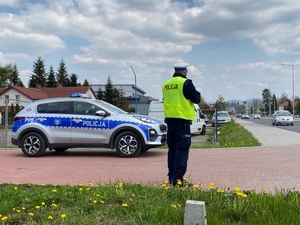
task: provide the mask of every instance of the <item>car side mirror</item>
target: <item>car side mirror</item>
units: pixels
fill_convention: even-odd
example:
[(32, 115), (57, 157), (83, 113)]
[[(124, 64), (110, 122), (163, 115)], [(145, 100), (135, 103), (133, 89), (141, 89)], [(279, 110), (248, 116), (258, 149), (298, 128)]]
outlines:
[(97, 110), (95, 114), (98, 116), (100, 116), (105, 117), (110, 115), (106, 112), (102, 110), (98, 110), (98, 112)]

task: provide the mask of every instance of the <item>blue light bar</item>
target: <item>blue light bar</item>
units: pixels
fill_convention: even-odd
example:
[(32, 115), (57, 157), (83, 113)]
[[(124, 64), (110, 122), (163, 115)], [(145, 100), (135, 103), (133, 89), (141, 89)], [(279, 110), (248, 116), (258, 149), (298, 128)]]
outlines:
[(71, 92), (69, 96), (70, 97), (74, 97), (87, 98), (91, 99), (92, 97), (90, 95), (76, 92)]

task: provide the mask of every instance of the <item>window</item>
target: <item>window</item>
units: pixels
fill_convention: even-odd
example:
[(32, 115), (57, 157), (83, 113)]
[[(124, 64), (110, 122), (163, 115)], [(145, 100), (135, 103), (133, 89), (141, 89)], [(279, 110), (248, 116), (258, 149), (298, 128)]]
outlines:
[(70, 114), (70, 102), (55, 102), (51, 103), (41, 104), (37, 106), (37, 112), (40, 113), (46, 113), (63, 114)]
[[(5, 99), (6, 101), (7, 98), (7, 103), (9, 103), (9, 95), (5, 95)], [(5, 102), (4, 100), (4, 104)]]
[(95, 115), (96, 111), (100, 110), (98, 109), (100, 108), (95, 106), (95, 105), (85, 102), (75, 102), (75, 104), (74, 108), (75, 114), (84, 115)]
[(15, 102), (18, 103), (20, 102), (20, 95), (15, 95)]

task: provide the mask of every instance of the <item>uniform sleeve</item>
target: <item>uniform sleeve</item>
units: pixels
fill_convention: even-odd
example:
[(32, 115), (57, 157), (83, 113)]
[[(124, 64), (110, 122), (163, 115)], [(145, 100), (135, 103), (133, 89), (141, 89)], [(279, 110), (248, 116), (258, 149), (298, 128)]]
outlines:
[(201, 99), (201, 95), (200, 92), (198, 92), (192, 82), (192, 80), (188, 79), (187, 79), (184, 84), (183, 91), (183, 93), (185, 97), (186, 98), (190, 100), (194, 103), (196, 104), (200, 103)]

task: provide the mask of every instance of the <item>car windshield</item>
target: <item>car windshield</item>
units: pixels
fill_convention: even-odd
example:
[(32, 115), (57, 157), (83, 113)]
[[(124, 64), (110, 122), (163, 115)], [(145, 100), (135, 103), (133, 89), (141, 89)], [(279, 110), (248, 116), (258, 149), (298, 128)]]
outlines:
[(111, 104), (107, 102), (100, 100), (95, 100), (93, 101), (100, 105), (104, 108), (114, 113), (119, 114), (129, 114), (129, 113), (119, 108), (118, 107)]
[(218, 112), (217, 115), (219, 117), (225, 117), (229, 116), (229, 113), (225, 112)]
[(291, 113), (289, 112), (279, 112), (278, 111), (277, 116), (291, 116)]

